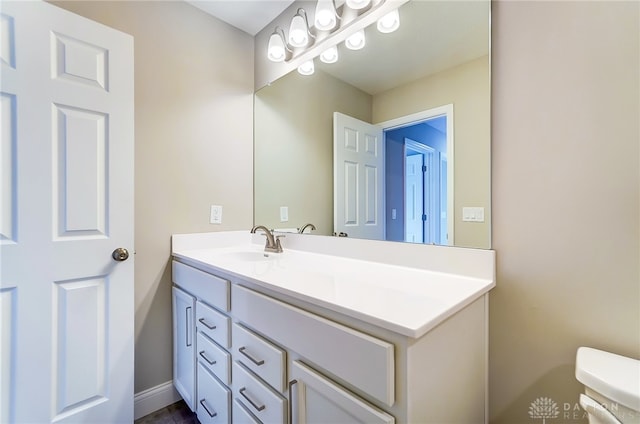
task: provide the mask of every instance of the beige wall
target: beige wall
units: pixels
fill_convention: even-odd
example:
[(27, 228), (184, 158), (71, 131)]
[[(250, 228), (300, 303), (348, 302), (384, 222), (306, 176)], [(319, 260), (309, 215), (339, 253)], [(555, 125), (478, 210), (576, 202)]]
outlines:
[[(371, 96), (323, 72), (317, 72), (312, 76), (303, 76), (294, 70), (271, 85), (260, 89), (255, 99), (255, 222), (270, 228), (298, 228), (311, 221), (317, 228), (314, 234), (331, 235), (333, 231), (333, 112), (337, 111), (370, 122), (371, 118)], [(289, 221), (281, 224), (279, 213), (280, 206), (289, 206)]]
[[(139, 392), (172, 379), (172, 343), (170, 249), (170, 236), (174, 233), (199, 232), (249, 228), (252, 223), (252, 146), (253, 38), (183, 2), (128, 2), (69, 1), (55, 4), (99, 22), (133, 35), (135, 50), (135, 298), (136, 311), (135, 328), (135, 391)], [(208, 223), (209, 204), (223, 205), (223, 225), (213, 225)]]
[(590, 346), (640, 358), (640, 183), (639, 164), (640, 126), (639, 42), (640, 2), (520, 2), (502, 1), (493, 4), (492, 111), (493, 248), (497, 251), (497, 286), (490, 295), (490, 412), (492, 423), (519, 424), (542, 422), (528, 417), (528, 406), (539, 397), (551, 397), (563, 411), (560, 417), (546, 422), (566, 423), (587, 421), (564, 417), (565, 402), (574, 408), (580, 388), (574, 377), (576, 348)]
[[(491, 236), (490, 119), (490, 82), (488, 57), (484, 56), (456, 67), (415, 81), (373, 96), (373, 122), (378, 123), (448, 104), (454, 104), (454, 208), (455, 212), (454, 225), (454, 246), (491, 248)], [(462, 210), (464, 206), (485, 207), (485, 223), (462, 222)]]

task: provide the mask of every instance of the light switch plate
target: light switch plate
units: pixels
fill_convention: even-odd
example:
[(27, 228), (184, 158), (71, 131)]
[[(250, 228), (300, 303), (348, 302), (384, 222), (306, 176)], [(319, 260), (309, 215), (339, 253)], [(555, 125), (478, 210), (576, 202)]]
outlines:
[(288, 207), (286, 206), (281, 206), (280, 209), (280, 221), (283, 222), (287, 222), (288, 220)]
[(462, 209), (463, 215), (462, 220), (466, 222), (484, 222), (484, 207), (463, 207)]
[(211, 205), (210, 212), (210, 223), (213, 224), (221, 224), (222, 222), (222, 206), (218, 205)]

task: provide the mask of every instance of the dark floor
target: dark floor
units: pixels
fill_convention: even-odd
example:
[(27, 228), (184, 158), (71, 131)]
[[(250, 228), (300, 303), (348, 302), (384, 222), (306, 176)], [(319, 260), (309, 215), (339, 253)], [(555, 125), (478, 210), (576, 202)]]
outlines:
[(191, 411), (183, 400), (154, 412), (135, 421), (135, 424), (199, 424), (195, 413)]

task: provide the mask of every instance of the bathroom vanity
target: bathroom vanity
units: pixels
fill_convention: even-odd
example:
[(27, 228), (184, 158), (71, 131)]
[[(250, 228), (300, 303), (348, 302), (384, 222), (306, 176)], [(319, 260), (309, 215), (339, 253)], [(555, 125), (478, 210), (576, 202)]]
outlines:
[(433, 246), (400, 244), (389, 250), (389, 244), (364, 240), (339, 240), (334, 237), (286, 235), (283, 253), (264, 253), (264, 237), (247, 231), (181, 235), (173, 236), (173, 283), (174, 385), (202, 423), (486, 423), (488, 292), (494, 285), (495, 260), (493, 251)]

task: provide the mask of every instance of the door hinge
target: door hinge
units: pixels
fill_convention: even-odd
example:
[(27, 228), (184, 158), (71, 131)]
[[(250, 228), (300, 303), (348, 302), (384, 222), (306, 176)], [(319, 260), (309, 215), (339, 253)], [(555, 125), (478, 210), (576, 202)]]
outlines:
[(427, 167), (428, 166), (424, 165), (422, 167), (422, 172), (425, 173), (427, 172)]
[(428, 215), (424, 214), (422, 216), (422, 221), (426, 221), (427, 220), (427, 216)]

